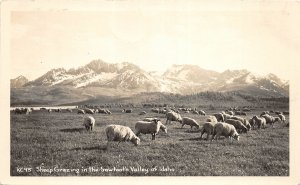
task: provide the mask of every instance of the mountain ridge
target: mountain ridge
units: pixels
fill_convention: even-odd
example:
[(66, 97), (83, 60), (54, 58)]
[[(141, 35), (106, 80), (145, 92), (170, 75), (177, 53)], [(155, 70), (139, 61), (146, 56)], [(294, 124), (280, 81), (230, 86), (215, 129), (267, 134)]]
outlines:
[(184, 95), (207, 91), (218, 91), (222, 92), (233, 91), (248, 91), (254, 94), (266, 96), (289, 97), (289, 86), (288, 81), (282, 80), (275, 75), (271, 73), (267, 75), (256, 75), (245, 69), (239, 70), (226, 70), (222, 73), (211, 70), (207, 70), (195, 65), (188, 64), (180, 65), (173, 65), (163, 73), (159, 75), (153, 71), (149, 72), (144, 70), (138, 66), (129, 62), (117, 63), (107, 63), (101, 60), (94, 60), (85, 65), (77, 68), (72, 68), (68, 70), (61, 68), (52, 69), (43, 75), (32, 81), (27, 82), (20, 87), (30, 88), (42, 86), (43, 87), (62, 86), (78, 88), (87, 88), (100, 87), (111, 91), (115, 89), (125, 94), (131, 91), (135, 93), (144, 92), (157, 92), (176, 93)]

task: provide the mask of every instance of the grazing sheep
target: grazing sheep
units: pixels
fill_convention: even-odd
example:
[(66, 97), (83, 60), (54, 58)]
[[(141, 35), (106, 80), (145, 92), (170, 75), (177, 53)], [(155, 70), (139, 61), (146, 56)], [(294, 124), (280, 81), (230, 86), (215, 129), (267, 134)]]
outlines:
[(102, 108), (96, 110), (98, 110), (98, 113), (107, 114), (111, 114), (111, 112), (107, 109), (100, 109)]
[(84, 125), (87, 131), (92, 131), (94, 127), (95, 123), (95, 119), (91, 116), (88, 116), (84, 117), (83, 125)]
[(52, 109), (48, 109), (48, 113), (51, 113), (52, 111)]
[(192, 110), (193, 115), (194, 114), (198, 114), (197, 115), (200, 113), (196, 110)]
[(254, 119), (252, 118), (250, 119), (248, 120), (250, 121), (248, 121), (251, 127), (254, 127), (255, 123)]
[(182, 126), (182, 129), (184, 125), (190, 125), (192, 130), (193, 127), (196, 127), (198, 130), (200, 126), (199, 125), (196, 120), (191, 118), (185, 117), (183, 117), (181, 122)]
[(85, 110), (79, 109), (78, 108), (77, 114), (85, 114)]
[(54, 109), (55, 112), (62, 112), (61, 108), (57, 108), (59, 109)]
[(248, 130), (246, 126), (239, 120), (232, 119), (228, 119), (227, 121), (226, 119), (226, 123), (233, 125), (236, 129), (237, 130), (240, 132), (248, 133), (247, 132)]
[(160, 109), (159, 111), (159, 108), (152, 108), (151, 111), (155, 113), (159, 113)]
[(214, 127), (214, 131), (213, 138), (214, 136), (217, 141), (221, 135), (222, 136), (229, 137), (232, 142), (232, 138), (236, 139), (238, 142), (239, 138), (239, 135), (236, 130), (234, 126), (227, 123), (222, 123), (218, 122), (220, 123), (216, 123)]
[(224, 121), (228, 120), (226, 119), (231, 119), (232, 116), (226, 113), (222, 113), (223, 117), (224, 117)]
[(139, 133), (146, 134), (151, 134), (152, 136), (152, 140), (155, 140), (155, 137), (158, 133), (160, 129), (164, 132), (167, 133), (167, 127), (161, 123), (161, 121), (157, 119), (155, 119), (151, 122), (145, 121), (138, 121), (135, 126), (136, 134), (138, 136), (141, 134)]
[(107, 137), (108, 142), (107, 143), (107, 148), (109, 143), (109, 142), (114, 141), (119, 141), (119, 143), (123, 141), (123, 142), (128, 141), (132, 142), (135, 146), (139, 145), (140, 144), (140, 140), (129, 127), (120, 125), (109, 125), (105, 128), (105, 132)]
[(171, 121), (177, 121), (181, 123), (182, 119), (181, 115), (178, 113), (171, 111), (166, 114), (167, 121), (166, 119), (166, 124), (171, 123)]
[(260, 117), (266, 114), (271, 114), (267, 111), (263, 111), (260, 115)]
[(218, 122), (216, 117), (214, 116), (210, 116), (206, 119), (206, 123), (207, 122), (217, 123)]
[[(208, 140), (210, 135), (213, 135), (214, 133), (214, 126), (216, 122), (205, 122), (200, 130), (202, 131), (200, 131), (201, 133), (200, 138), (202, 139), (203, 134), (206, 133), (207, 135), (206, 139)], [(211, 141), (213, 138), (212, 136)]]
[(263, 117), (260, 118), (256, 116), (255, 116), (251, 119), (254, 121), (254, 125), (252, 126), (257, 125), (258, 129), (263, 128), (267, 127), (266, 126), (266, 119)]
[(123, 109), (122, 112), (127, 113), (132, 113), (134, 111), (131, 109)]
[(289, 115), (289, 111), (283, 111), (283, 113), (282, 111), (283, 115)]
[(264, 117), (266, 120), (266, 124), (271, 124), (272, 128), (274, 127), (274, 124), (276, 121), (274, 117), (268, 114), (265, 114), (260, 117)]
[(279, 114), (278, 117), (280, 118), (281, 122), (285, 123), (286, 119), (284, 115), (283, 114)]
[(140, 115), (144, 115), (148, 112), (145, 111), (143, 111), (138, 114)]
[(216, 114), (212, 114), (216, 117), (217, 121), (225, 122), (224, 121), (224, 117), (222, 113), (214, 113)]
[(86, 112), (84, 113), (90, 114), (94, 114), (96, 112), (92, 109), (87, 108), (83, 110)]
[(201, 110), (200, 110), (197, 112), (201, 115), (206, 116), (206, 115), (205, 111)]
[(234, 112), (232, 111), (225, 111), (226, 113), (232, 116), (234, 115)]
[(248, 132), (250, 130), (252, 126), (251, 125), (247, 119), (240, 117), (236, 116), (232, 116), (231, 119), (238, 120), (242, 122), (245, 127), (246, 125)]
[(72, 112), (72, 109), (68, 108), (67, 110), (68, 112)]

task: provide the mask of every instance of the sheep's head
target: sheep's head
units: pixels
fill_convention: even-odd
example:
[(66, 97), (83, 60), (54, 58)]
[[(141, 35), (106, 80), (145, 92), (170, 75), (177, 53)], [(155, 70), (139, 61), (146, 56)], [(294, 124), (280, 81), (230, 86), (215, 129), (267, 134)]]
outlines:
[(138, 137), (134, 137), (132, 140), (132, 143), (136, 146), (138, 146), (140, 143), (140, 139)]
[(167, 133), (167, 127), (162, 124), (160, 127), (160, 128), (163, 132)]
[(233, 136), (234, 139), (238, 141), (239, 141), (239, 135), (236, 131), (235, 134)]

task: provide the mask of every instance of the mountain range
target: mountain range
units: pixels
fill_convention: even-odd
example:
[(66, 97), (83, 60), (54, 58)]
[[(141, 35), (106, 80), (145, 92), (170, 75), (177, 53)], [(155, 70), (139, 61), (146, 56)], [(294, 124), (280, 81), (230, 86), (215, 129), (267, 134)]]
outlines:
[(63, 68), (52, 69), (43, 75), (33, 81), (29, 81), (23, 76), (11, 80), (11, 87), (13, 94), (26, 90), (26, 92), (37, 88), (42, 89), (49, 88), (47, 89), (61, 88), (72, 89), (72, 92), (89, 92), (88, 94), (93, 97), (99, 95), (112, 96), (116, 95), (121, 96), (128, 96), (143, 92), (154, 92), (171, 93), (184, 95), (193, 94), (200, 92), (209, 91), (227, 92), (234, 91), (240, 91), (254, 96), (275, 97), (289, 97), (289, 82), (279, 79), (275, 74), (261, 75), (254, 74), (246, 70), (227, 70), (221, 73), (214, 71), (204, 69), (196, 65), (173, 65), (162, 74), (155, 72), (148, 72), (133, 64), (128, 62), (111, 64), (99, 60), (95, 60), (85, 65), (75, 69), (74, 68), (67, 70)]

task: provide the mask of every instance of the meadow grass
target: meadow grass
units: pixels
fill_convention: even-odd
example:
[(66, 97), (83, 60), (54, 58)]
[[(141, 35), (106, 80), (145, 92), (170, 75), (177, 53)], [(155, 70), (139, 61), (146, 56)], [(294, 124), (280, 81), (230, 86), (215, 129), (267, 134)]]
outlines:
[[(274, 128), (269, 128), (257, 130), (252, 130), (246, 134), (242, 134), (239, 142), (235, 141), (231, 142), (226, 138), (211, 142), (200, 138), (200, 132), (192, 131), (189, 126), (182, 127), (179, 123), (173, 122), (168, 126), (168, 133), (159, 133), (155, 141), (151, 141), (151, 135), (141, 135), (141, 145), (136, 147), (131, 143), (114, 143), (110, 148), (106, 148), (106, 136), (104, 132), (105, 127), (110, 124), (117, 124), (129, 126), (133, 131), (135, 123), (145, 117), (159, 117), (165, 125), (166, 120), (163, 114), (152, 113), (147, 109), (148, 114), (141, 116), (137, 114), (142, 110), (136, 108), (132, 114), (121, 113), (117, 108), (112, 115), (96, 114), (92, 115), (96, 120), (95, 131), (87, 132), (82, 125), (84, 116), (76, 113), (51, 113), (36, 111), (29, 115), (19, 115), (11, 114), (11, 176), (18, 176), (289, 176), (289, 128), (280, 123), (276, 123)], [(185, 116), (195, 118), (201, 125), (207, 117), (193, 114), (181, 114)], [(246, 118), (259, 114), (259, 112), (251, 112)], [(24, 168), (32, 169), (26, 171)]]

